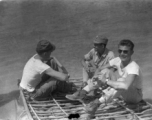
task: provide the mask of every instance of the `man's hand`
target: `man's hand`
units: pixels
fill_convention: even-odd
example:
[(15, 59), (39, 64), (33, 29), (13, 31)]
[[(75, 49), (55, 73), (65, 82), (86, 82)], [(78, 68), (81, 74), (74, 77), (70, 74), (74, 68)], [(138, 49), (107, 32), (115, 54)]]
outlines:
[(70, 75), (68, 74), (66, 75), (68, 76), (66, 80), (68, 83), (69, 81)]
[(98, 74), (98, 78), (104, 85), (106, 82), (106, 74)]
[(84, 67), (87, 72), (93, 72), (93, 74), (96, 70), (96, 69), (95, 65), (93, 65), (89, 62), (87, 61), (84, 66)]
[(100, 69), (96, 69), (94, 75), (94, 76), (98, 76), (96, 75), (100, 74), (101, 70), (100, 72)]
[(90, 67), (92, 67), (91, 63), (89, 62), (91, 61), (88, 61), (82, 60), (82, 65), (87, 72), (90, 72)]
[(86, 71), (89, 72), (90, 72), (90, 68), (92, 65), (88, 62), (90, 61), (85, 61), (84, 63), (83, 61), (83, 66)]
[(90, 68), (86, 65), (87, 66), (83, 66), (86, 71), (89, 72), (90, 72)]
[(70, 78), (70, 74), (68, 74), (68, 78)]
[(89, 70), (89, 72), (93, 72), (93, 74), (96, 70), (96, 68), (94, 67), (90, 67)]

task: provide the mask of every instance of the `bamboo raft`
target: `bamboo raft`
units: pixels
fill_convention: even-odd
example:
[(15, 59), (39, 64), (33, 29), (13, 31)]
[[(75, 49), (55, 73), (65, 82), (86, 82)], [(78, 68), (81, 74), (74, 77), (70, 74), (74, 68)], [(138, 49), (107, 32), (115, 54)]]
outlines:
[[(20, 90), (20, 94), (29, 120), (68, 120), (68, 118), (69, 114), (73, 113), (77, 113), (80, 114), (80, 119), (78, 120), (85, 120), (85, 116), (86, 114), (84, 110), (84, 108), (85, 104), (83, 104), (77, 101), (71, 101), (65, 98), (65, 95), (61, 94), (56, 95), (44, 100), (35, 101), (30, 101), (28, 100), (28, 96), (26, 92), (22, 90)], [(114, 99), (113, 102), (106, 105), (100, 105), (100, 106), (96, 113), (96, 118), (92, 119), (95, 120), (152, 120), (152, 106), (150, 103), (143, 101), (136, 105), (127, 105), (124, 101), (119, 99)], [(81, 80), (79, 79), (72, 79), (73, 82), (79, 87), (81, 83)]]

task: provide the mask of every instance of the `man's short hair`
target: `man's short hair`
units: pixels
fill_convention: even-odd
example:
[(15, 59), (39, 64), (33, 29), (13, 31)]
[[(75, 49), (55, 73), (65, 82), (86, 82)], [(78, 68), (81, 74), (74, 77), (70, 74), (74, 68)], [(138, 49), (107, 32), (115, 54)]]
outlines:
[(120, 41), (118, 45), (119, 46), (125, 46), (130, 47), (130, 50), (133, 50), (134, 48), (134, 44), (131, 40), (127, 39), (124, 39)]
[(40, 40), (37, 45), (36, 50), (37, 53), (40, 54), (45, 53), (43, 52), (54, 51), (55, 49), (55, 45), (54, 45), (50, 42), (47, 40)]

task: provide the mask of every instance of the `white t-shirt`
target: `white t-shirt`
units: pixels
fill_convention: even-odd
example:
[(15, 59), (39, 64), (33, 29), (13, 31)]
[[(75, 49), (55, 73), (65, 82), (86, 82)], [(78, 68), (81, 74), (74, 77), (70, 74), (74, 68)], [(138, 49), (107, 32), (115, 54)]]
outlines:
[(136, 88), (138, 89), (142, 89), (142, 78), (143, 80), (142, 75), (140, 68), (136, 62), (135, 61), (131, 61), (125, 68), (121, 69), (120, 64), (121, 66), (121, 59), (118, 57), (115, 58), (109, 61), (110, 66), (113, 66), (117, 68), (119, 74), (122, 78), (126, 78), (129, 74), (133, 74), (137, 75), (132, 85)]
[(25, 89), (30, 92), (33, 92), (34, 91), (36, 86), (40, 83), (42, 75), (43, 75), (44, 71), (50, 68), (50, 66), (46, 64), (41, 61), (37, 54), (36, 54), (31, 58), (30, 58), (28, 62), (26, 64), (24, 68), (22, 77), (20, 85), (23, 89)]

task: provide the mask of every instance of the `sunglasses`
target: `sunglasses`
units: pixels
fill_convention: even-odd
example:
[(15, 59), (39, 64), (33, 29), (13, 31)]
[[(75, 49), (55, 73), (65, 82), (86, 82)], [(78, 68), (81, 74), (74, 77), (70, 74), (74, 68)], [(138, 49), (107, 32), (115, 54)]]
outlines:
[(119, 54), (123, 52), (124, 54), (128, 54), (129, 51), (127, 50), (123, 50), (119, 49), (118, 52)]

